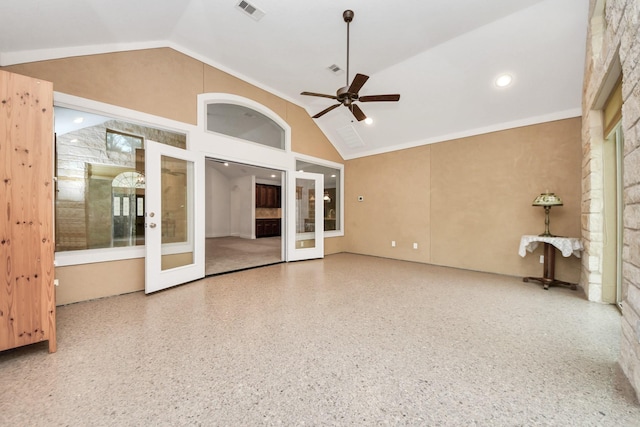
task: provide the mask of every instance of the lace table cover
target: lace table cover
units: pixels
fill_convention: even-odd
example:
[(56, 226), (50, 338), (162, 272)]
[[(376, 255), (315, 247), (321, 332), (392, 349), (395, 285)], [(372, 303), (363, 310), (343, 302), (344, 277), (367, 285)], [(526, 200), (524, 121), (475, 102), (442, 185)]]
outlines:
[(579, 238), (561, 237), (549, 237), (534, 235), (523, 235), (520, 242), (519, 253), (520, 257), (525, 257), (527, 251), (533, 253), (540, 243), (548, 243), (559, 249), (564, 257), (570, 257), (572, 254), (579, 258), (580, 258), (583, 247), (581, 240)]

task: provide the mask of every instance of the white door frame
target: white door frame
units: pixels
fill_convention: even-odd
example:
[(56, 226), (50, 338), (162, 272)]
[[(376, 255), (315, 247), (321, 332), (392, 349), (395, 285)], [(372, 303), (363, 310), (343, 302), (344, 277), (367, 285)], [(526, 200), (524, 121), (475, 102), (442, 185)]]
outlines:
[[(204, 198), (205, 179), (204, 172), (204, 154), (190, 151), (151, 141), (146, 141), (145, 154), (145, 172), (146, 178), (145, 199), (145, 247), (146, 251), (145, 264), (145, 293), (154, 292), (204, 277), (205, 270), (204, 243), (205, 245)], [(162, 234), (163, 222), (162, 213), (161, 156), (167, 156), (191, 162), (193, 166), (187, 173), (187, 185), (192, 187), (192, 191), (188, 192), (186, 209), (190, 212), (190, 217), (187, 242), (179, 243), (162, 244)], [(193, 251), (193, 262), (188, 265), (162, 270), (162, 256), (174, 253), (179, 253)]]
[[(323, 204), (324, 184), (324, 177), (322, 174), (294, 171), (287, 172), (287, 187), (286, 216), (287, 261), (294, 261), (319, 258), (324, 258), (324, 208)], [(298, 222), (303, 219), (297, 216), (297, 210), (296, 183), (297, 179), (302, 179), (314, 181), (315, 191), (315, 197), (314, 228), (313, 232), (305, 233), (297, 233), (296, 226)], [(297, 242), (298, 240), (302, 241), (307, 240), (313, 240), (314, 244), (309, 247), (298, 247)]]

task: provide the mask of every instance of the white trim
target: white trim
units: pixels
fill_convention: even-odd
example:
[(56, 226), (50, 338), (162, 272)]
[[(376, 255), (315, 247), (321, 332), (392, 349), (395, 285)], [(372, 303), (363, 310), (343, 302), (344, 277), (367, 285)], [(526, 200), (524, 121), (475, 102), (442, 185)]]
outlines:
[(54, 263), (55, 267), (61, 267), (86, 264), (125, 260), (130, 259), (145, 258), (145, 246), (135, 246), (111, 248), (94, 249), (71, 251), (55, 252), (54, 257)]
[(70, 47), (7, 52), (0, 52), (0, 66), (7, 66), (42, 61), (91, 55), (115, 53), (150, 49), (169, 48), (235, 77), (301, 107), (300, 101), (255, 79), (240, 73), (218, 62), (212, 60), (177, 43), (167, 40), (156, 40), (154, 41), (89, 45)]
[(91, 55), (119, 52), (150, 49), (167, 47), (167, 41), (155, 41), (124, 43), (89, 45), (58, 48), (38, 49), (23, 51), (17, 51), (0, 53), (0, 66), (6, 66), (25, 63)]
[[(54, 91), (54, 106), (64, 107), (87, 112), (133, 123), (186, 134), (187, 150), (190, 145), (190, 136), (197, 130), (195, 126), (165, 118), (130, 109)], [(54, 257), (56, 267), (115, 261), (128, 259), (145, 258), (145, 246), (131, 246), (127, 247), (106, 248), (55, 252)]]
[(345, 191), (344, 186), (344, 164), (339, 163), (303, 154), (294, 153), (294, 170), (297, 170), (296, 166), (297, 160), (303, 161), (340, 170), (341, 177), (340, 178), (340, 213), (339, 211), (340, 219), (340, 229), (338, 230), (323, 231), (324, 235), (324, 238), (340, 237), (344, 236), (345, 229), (344, 214), (344, 195)]
[(340, 153), (344, 160), (349, 160), (363, 157), (391, 152), (442, 142), (463, 138), (471, 137), (494, 132), (512, 129), (549, 122), (561, 120), (582, 116), (582, 110), (578, 108), (523, 119), (491, 125), (484, 127), (477, 128), (416, 141), (360, 152), (351, 155)]
[[(232, 104), (242, 106), (256, 111), (275, 122), (284, 130), (285, 136), (285, 145), (284, 149), (279, 149), (274, 147), (270, 147), (263, 144), (255, 143), (263, 147), (274, 149), (280, 151), (291, 152), (291, 127), (279, 114), (265, 106), (253, 100), (237, 95), (226, 93), (213, 92), (211, 93), (198, 94), (197, 119), (197, 126), (206, 133), (220, 134), (207, 130), (207, 111), (206, 107), (208, 104), (219, 103)], [(248, 142), (240, 138), (229, 137), (235, 140)]]
[(186, 133), (187, 149), (189, 149), (190, 141), (190, 137), (197, 128), (196, 126), (162, 117), (114, 105), (75, 96), (59, 92), (54, 92), (54, 107), (57, 106), (84, 111), (98, 115), (103, 115), (112, 118), (146, 126), (170, 131)]
[[(302, 154), (291, 151), (291, 127), (279, 114), (257, 102), (237, 95), (222, 93), (198, 94), (197, 115), (197, 126), (118, 106), (54, 91), (54, 106), (74, 109), (142, 125), (186, 134), (187, 150), (201, 153), (206, 157), (221, 159), (232, 162), (243, 163), (286, 172), (294, 172), (297, 159), (341, 170), (341, 208), (340, 216), (341, 230), (324, 232), (322, 238), (344, 236), (344, 164)], [(246, 106), (259, 112), (272, 119), (285, 130), (285, 149), (282, 150), (206, 131), (206, 103), (223, 102)], [(144, 246), (96, 249), (55, 252), (56, 267), (140, 258), (145, 258)], [(286, 189), (284, 174), (282, 190)], [(283, 259), (287, 248), (283, 245)], [(250, 239), (254, 236), (243, 236)]]

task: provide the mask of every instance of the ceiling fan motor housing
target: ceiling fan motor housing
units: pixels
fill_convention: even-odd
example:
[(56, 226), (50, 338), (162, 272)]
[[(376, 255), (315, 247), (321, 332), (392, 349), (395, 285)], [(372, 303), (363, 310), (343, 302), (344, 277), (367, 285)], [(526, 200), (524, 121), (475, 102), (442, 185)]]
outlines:
[(346, 86), (339, 89), (338, 88), (337, 95), (337, 99), (345, 105), (350, 105), (352, 101), (356, 101), (359, 97), (358, 93), (354, 93), (350, 92), (349, 91), (350, 86)]

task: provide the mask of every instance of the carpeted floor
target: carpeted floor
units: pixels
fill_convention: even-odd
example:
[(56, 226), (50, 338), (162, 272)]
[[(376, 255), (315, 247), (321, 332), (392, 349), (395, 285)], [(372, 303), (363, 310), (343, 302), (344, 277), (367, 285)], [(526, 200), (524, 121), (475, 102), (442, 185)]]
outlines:
[(581, 293), (558, 287), (545, 292), (539, 285), (509, 277), (350, 254), (337, 254), (318, 260), (281, 264), (211, 277), (147, 296), (143, 292), (58, 307), (58, 353), (47, 354), (45, 343), (0, 353), (0, 425), (5, 426), (263, 426), (334, 426), (410, 425), (416, 426), (639, 426), (640, 406), (616, 362), (619, 353), (620, 315), (614, 306), (589, 303)]
[(218, 238), (207, 238), (205, 244), (205, 256), (206, 260), (205, 269), (205, 274), (210, 275), (234, 271), (281, 262), (281, 237), (268, 237), (256, 239), (245, 239), (238, 237), (220, 237)]

